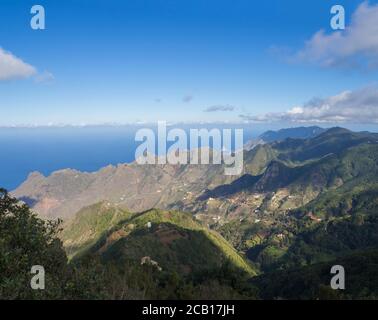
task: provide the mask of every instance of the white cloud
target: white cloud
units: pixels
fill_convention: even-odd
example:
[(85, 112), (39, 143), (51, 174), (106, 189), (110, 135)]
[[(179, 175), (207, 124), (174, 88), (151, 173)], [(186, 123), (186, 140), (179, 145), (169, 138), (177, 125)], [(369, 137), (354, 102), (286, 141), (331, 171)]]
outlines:
[(378, 123), (378, 86), (370, 86), (368, 87), (354, 91), (345, 91), (333, 96), (323, 99), (317, 98), (313, 99), (301, 106), (296, 106), (285, 112), (277, 113), (269, 113), (257, 116), (243, 115), (239, 116), (244, 120), (255, 122), (260, 122), (283, 121), (305, 123)]
[(0, 47), (0, 81), (5, 80), (21, 78), (27, 78), (31, 76), (36, 74), (36, 69), (32, 66), (24, 62), (20, 59), (15, 56), (11, 53), (4, 50)]
[(345, 30), (335, 32), (328, 34), (321, 30), (314, 34), (310, 40), (306, 42), (305, 47), (295, 55), (294, 60), (313, 63), (327, 67), (342, 67), (351, 68), (374, 69), (378, 67), (378, 4), (371, 6), (368, 2), (364, 2), (358, 6), (352, 16), (351, 23), (346, 25)]

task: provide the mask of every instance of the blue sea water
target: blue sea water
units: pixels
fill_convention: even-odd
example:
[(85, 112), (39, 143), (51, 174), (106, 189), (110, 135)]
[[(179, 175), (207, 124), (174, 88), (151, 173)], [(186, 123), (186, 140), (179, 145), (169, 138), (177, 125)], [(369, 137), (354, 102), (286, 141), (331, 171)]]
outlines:
[[(38, 171), (45, 175), (49, 175), (54, 171), (66, 168), (76, 169), (81, 171), (92, 172), (110, 164), (129, 163), (134, 161), (135, 151), (140, 142), (135, 142), (135, 133), (141, 126), (104, 126), (100, 127), (24, 128), (0, 128), (0, 186), (12, 191), (23, 182), (31, 172)], [(244, 127), (244, 142), (256, 137), (264, 130)], [(211, 128), (213, 127), (199, 126), (199, 128)], [(188, 126), (182, 128), (188, 131)]]

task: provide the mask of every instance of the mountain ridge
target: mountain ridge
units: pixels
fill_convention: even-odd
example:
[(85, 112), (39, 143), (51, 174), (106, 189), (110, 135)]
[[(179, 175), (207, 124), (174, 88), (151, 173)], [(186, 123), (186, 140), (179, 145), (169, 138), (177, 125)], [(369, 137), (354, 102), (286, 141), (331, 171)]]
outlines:
[[(243, 176), (261, 176), (258, 183), (253, 189), (264, 197), (270, 192), (276, 192), (288, 185), (289, 180), (294, 181), (296, 175), (303, 176), (302, 180), (307, 178), (306, 172), (312, 168), (316, 169), (316, 163), (332, 162), (332, 154), (339, 154), (349, 148), (363, 144), (376, 144), (376, 134), (356, 133), (343, 129), (335, 128), (324, 132), (311, 139), (291, 139), (260, 145), (253, 149), (244, 152), (244, 172), (240, 176), (230, 177), (222, 174), (224, 167), (220, 165), (150, 165), (140, 166), (135, 163), (104, 167), (95, 173), (87, 173), (69, 169), (57, 171), (47, 177), (34, 172), (13, 194), (30, 205), (43, 216), (69, 218), (83, 207), (105, 200), (109, 201), (117, 205), (124, 206), (133, 212), (139, 212), (153, 208), (182, 210), (196, 212), (205, 209), (202, 204), (196, 204), (196, 199), (205, 199), (204, 195), (214, 188), (227, 188), (233, 186), (235, 195), (244, 189), (238, 183)], [(302, 201), (310, 201), (319, 193), (309, 190), (308, 197)], [(287, 206), (297, 206), (303, 204), (298, 202)], [(197, 205), (198, 209), (192, 207)]]
[(81, 260), (87, 255), (99, 255), (104, 262), (115, 262), (122, 264), (122, 260), (140, 261), (145, 257), (149, 257), (157, 262), (159, 266), (166, 270), (188, 273), (201, 268), (213, 268), (220, 265), (226, 261), (230, 261), (234, 266), (250, 275), (256, 275), (256, 271), (231, 247), (225, 239), (217, 233), (202, 226), (200, 222), (195, 220), (191, 214), (175, 211), (165, 211), (154, 209), (134, 214), (114, 207), (107, 203), (100, 203), (85, 208), (78, 212), (73, 219), (66, 226), (61, 237), (66, 250), (74, 260)]

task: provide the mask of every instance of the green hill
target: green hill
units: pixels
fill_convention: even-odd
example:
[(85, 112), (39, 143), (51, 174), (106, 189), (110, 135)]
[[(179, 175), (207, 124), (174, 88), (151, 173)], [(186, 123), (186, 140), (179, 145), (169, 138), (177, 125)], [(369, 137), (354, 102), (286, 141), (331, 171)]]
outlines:
[(145, 256), (154, 261), (164, 270), (186, 274), (219, 267), (224, 263), (229, 262), (235, 267), (251, 275), (256, 274), (252, 267), (244, 260), (226, 240), (217, 233), (208, 229), (193, 219), (192, 215), (175, 211), (150, 210), (142, 213), (133, 214), (118, 208), (108, 207), (103, 202), (81, 210), (65, 229), (62, 237), (68, 252), (77, 260), (89, 255), (99, 256), (104, 263), (111, 263), (121, 266), (129, 261), (140, 263)]
[[(378, 144), (369, 142), (364, 142), (358, 145), (349, 147), (342, 151), (305, 164), (291, 167), (280, 161), (273, 161), (257, 182), (250, 177), (252, 184), (249, 188), (274, 191), (281, 187), (289, 188), (291, 196), (301, 192), (306, 195), (316, 194), (313, 200), (295, 209), (287, 210), (284, 215), (279, 208), (276, 214), (265, 214), (260, 216), (257, 225), (253, 219), (246, 219), (242, 222), (234, 221), (219, 227), (218, 230), (236, 247), (240, 250), (246, 250), (248, 258), (261, 267), (262, 271), (303, 266), (330, 260), (360, 250), (378, 247), (378, 226), (377, 222), (378, 204), (378, 187), (377, 183), (378, 169)], [(249, 190), (243, 185), (244, 190)]]
[(117, 225), (121, 221), (131, 216), (132, 214), (126, 210), (121, 208), (112, 206), (106, 202), (100, 202), (84, 208), (79, 211), (71, 221), (68, 221), (65, 226), (61, 235), (67, 254), (70, 258), (84, 251), (94, 245), (103, 234), (111, 228)]
[[(257, 287), (261, 298), (311, 299), (334, 298), (376, 298), (378, 231), (378, 135), (366, 132), (353, 132), (340, 128), (333, 128), (324, 132), (316, 132), (307, 139), (293, 139), (294, 135), (287, 130), (291, 137), (253, 146), (244, 152), (244, 173), (237, 177), (225, 177), (222, 165), (198, 166), (152, 166), (122, 165), (104, 168), (97, 173), (89, 174), (64, 169), (46, 178), (35, 173), (21, 189), (33, 190), (31, 194), (22, 192), (21, 200), (33, 204), (38, 200), (36, 209), (41, 208), (54, 216), (63, 210), (69, 218), (60, 237), (70, 260), (67, 271), (67, 281), (63, 285), (66, 297), (85, 298), (215, 299), (258, 298)], [(329, 290), (329, 274), (330, 264), (342, 263), (347, 269), (349, 291), (340, 294)]]
[(338, 154), (351, 147), (366, 143), (377, 143), (378, 134), (353, 132), (343, 128), (332, 128), (319, 135), (314, 138), (305, 140), (297, 139), (287, 139), (281, 142), (276, 143), (273, 147), (280, 153), (279, 157), (281, 160), (294, 162), (303, 162), (312, 159), (319, 159), (330, 154)]
[(301, 139), (309, 139), (317, 136), (322, 133), (326, 130), (317, 126), (313, 126), (309, 127), (299, 127), (283, 129), (276, 131), (269, 130), (260, 135), (259, 138), (265, 142), (270, 143), (268, 142), (282, 141), (288, 138)]
[[(363, 299), (375, 300), (378, 299), (378, 250), (374, 250), (362, 251), (330, 261), (309, 266), (271, 272), (252, 279), (251, 283), (259, 289), (259, 294), (262, 299), (296, 299), (305, 300), (309, 299), (314, 300)], [(340, 265), (344, 267), (346, 279), (346, 285), (345, 290), (340, 290), (336, 291), (331, 289), (330, 284), (331, 276), (330, 271), (333, 265)]]

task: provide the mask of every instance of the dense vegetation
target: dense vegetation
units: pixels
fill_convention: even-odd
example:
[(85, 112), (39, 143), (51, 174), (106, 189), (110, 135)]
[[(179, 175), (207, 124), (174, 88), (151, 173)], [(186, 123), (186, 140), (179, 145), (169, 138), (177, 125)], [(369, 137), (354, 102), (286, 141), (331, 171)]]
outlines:
[[(12, 299), (47, 298), (60, 298), (64, 293), (68, 272), (66, 256), (60, 241), (56, 236), (59, 229), (59, 222), (45, 222), (35, 216), (26, 205), (19, 204), (17, 200), (10, 197), (6, 191), (2, 189), (0, 191), (0, 298)], [(46, 282), (49, 284), (44, 292), (31, 290), (30, 286), (31, 274), (30, 272), (33, 265), (41, 265), (45, 267), (46, 271)]]
[[(152, 254), (163, 252), (161, 257), (170, 258), (175, 257), (180, 264), (182, 259), (194, 266), (200, 262), (191, 260), (197, 258), (204, 259), (201, 263), (209, 267), (195, 269), (184, 277), (173, 268), (161, 269), (151, 263), (141, 264), (140, 259), (113, 259), (115, 254), (123, 254), (116, 249), (122, 242), (115, 242), (116, 247), (110, 246), (109, 252), (105, 251), (101, 254), (88, 252), (69, 263), (58, 235), (60, 228), (60, 221), (55, 222), (40, 220), (25, 204), (21, 204), (14, 198), (10, 197), (4, 189), (0, 192), (0, 299), (167, 299), (217, 299), (256, 298), (255, 289), (246, 282), (252, 270), (223, 239), (209, 231), (193, 241), (204, 247), (209, 246), (209, 256), (213, 251), (214, 264), (206, 264), (207, 256), (201, 257), (201, 252), (184, 252), (191, 246), (187, 243), (180, 244), (180, 242), (172, 244), (172, 251), (177, 250), (182, 256), (164, 256), (170, 251), (164, 251), (164, 245), (157, 245), (143, 237), (139, 238), (141, 231), (136, 231), (134, 244), (129, 248), (134, 255), (142, 255), (138, 250), (146, 250)], [(135, 217), (134, 224), (144, 226), (147, 220), (157, 224), (162, 219), (167, 219), (172, 223), (189, 226), (196, 232), (203, 231), (202, 227), (198, 225), (188, 216), (166, 213), (155, 210)], [(46, 272), (46, 290), (32, 290), (30, 284), (32, 276), (30, 270), (33, 265), (42, 265)], [(73, 234), (83, 227), (74, 223)], [(90, 227), (102, 225), (97, 218)], [(162, 261), (165, 266), (172, 266), (168, 261)], [(156, 225), (166, 227), (165, 223)], [(221, 254), (223, 259), (216, 260)], [(108, 229), (108, 235), (112, 232)], [(152, 247), (148, 248), (148, 242)], [(224, 248), (224, 254), (220, 251)]]
[[(259, 296), (263, 299), (298, 299), (302, 300), (311, 299), (337, 300), (342, 299), (378, 299), (378, 250), (363, 251), (329, 261), (304, 267), (280, 270), (256, 277), (251, 281), (253, 285), (259, 288)], [(329, 274), (333, 265), (340, 265), (344, 267), (346, 271), (346, 285), (345, 290), (332, 290), (330, 286), (330, 280), (333, 275)]]
[[(71, 219), (64, 223), (41, 220), (25, 205), (1, 191), (0, 218), (0, 298), (117, 299), (316, 299), (376, 299), (378, 295), (378, 152), (377, 135), (368, 133), (354, 133), (341, 128), (334, 128), (323, 133), (314, 131), (311, 139), (283, 139), (245, 151), (245, 174), (227, 183), (219, 178), (221, 168), (207, 168), (206, 180), (188, 187), (186, 182), (178, 188), (174, 188), (164, 197), (167, 202), (171, 195), (183, 199), (167, 207), (181, 210), (165, 210), (153, 209), (132, 214), (122, 202), (102, 201), (83, 208)], [(46, 266), (47, 286), (45, 291), (29, 290), (30, 268), (35, 264)], [(347, 276), (347, 289), (343, 291), (330, 290), (330, 267), (336, 264), (344, 265)], [(187, 187), (185, 198), (179, 195)], [(70, 190), (66, 184), (63, 190)]]

